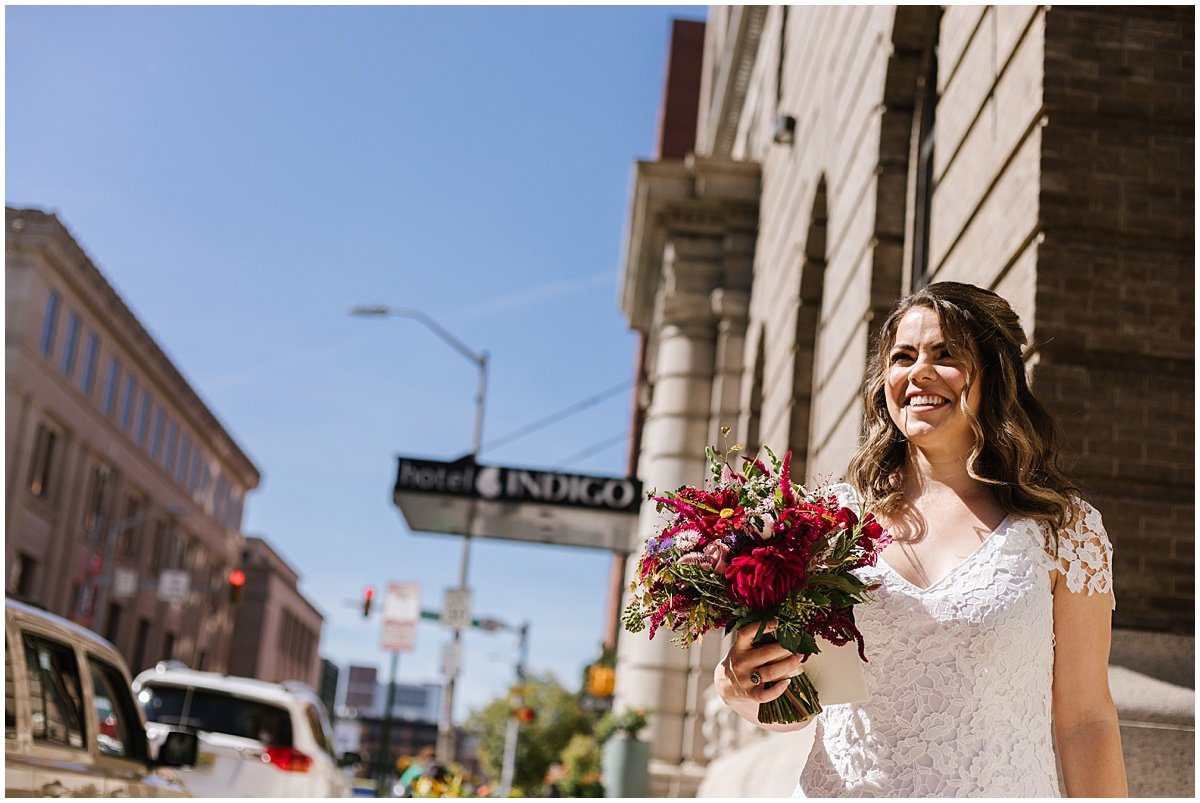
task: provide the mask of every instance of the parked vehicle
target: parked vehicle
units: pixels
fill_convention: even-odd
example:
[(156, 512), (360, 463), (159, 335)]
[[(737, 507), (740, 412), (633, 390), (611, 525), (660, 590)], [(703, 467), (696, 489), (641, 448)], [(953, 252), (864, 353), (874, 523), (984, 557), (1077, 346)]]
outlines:
[(113, 646), (92, 632), (65, 619), (5, 597), (5, 796), (182, 797), (188, 794), (176, 771), (167, 768), (186, 766), (196, 760), (198, 741), (195, 734), (173, 729), (162, 734), (158, 758), (150, 758), (144, 720), (130, 690), (130, 672)]
[(342, 767), (360, 760), (356, 754), (346, 754), (339, 760), (333, 756), (332, 730), (322, 702), (312, 689), (300, 683), (275, 683), (192, 670), (176, 662), (166, 662), (138, 675), (132, 687), (149, 723), (148, 732), (152, 745), (161, 738), (159, 731), (178, 726), (198, 730), (200, 743), (196, 765), (184, 772), (184, 783), (194, 795), (206, 797), (349, 797), (351, 789)]

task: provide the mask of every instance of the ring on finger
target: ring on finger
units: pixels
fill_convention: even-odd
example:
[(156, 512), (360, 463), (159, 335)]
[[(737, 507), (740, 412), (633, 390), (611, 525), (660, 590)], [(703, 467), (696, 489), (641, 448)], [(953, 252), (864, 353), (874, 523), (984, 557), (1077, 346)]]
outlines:
[(751, 684), (756, 686), (762, 683), (762, 679), (760, 673), (757, 671), (753, 671), (749, 676), (749, 680)]

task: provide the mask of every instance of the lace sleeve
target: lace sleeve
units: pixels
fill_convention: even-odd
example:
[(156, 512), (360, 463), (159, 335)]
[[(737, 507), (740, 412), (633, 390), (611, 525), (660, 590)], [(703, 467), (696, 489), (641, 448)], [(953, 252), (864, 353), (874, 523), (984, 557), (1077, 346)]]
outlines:
[(833, 494), (837, 499), (839, 504), (844, 507), (848, 507), (856, 513), (862, 516), (861, 501), (856, 491), (850, 484), (844, 482), (840, 482), (829, 486), (828, 492)]
[[(1089, 594), (1112, 594), (1112, 546), (1103, 525), (1100, 513), (1085, 500), (1074, 498), (1074, 513), (1064, 529), (1060, 530), (1058, 537), (1058, 555), (1054, 566), (1064, 577), (1069, 590), (1075, 594), (1085, 591)], [(1115, 609), (1115, 595), (1111, 606)]]

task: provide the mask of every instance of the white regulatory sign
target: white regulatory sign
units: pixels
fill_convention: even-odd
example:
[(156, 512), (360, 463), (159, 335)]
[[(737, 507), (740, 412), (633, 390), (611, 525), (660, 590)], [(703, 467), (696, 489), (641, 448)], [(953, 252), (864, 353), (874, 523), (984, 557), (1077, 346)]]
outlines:
[(442, 652), (442, 674), (448, 678), (453, 678), (458, 675), (461, 663), (462, 655), (462, 645), (457, 642), (451, 641), (444, 644)]
[(390, 583), (384, 603), (381, 649), (395, 653), (414, 650), (417, 623), (420, 616), (420, 585), (416, 583)]
[(182, 570), (163, 570), (159, 576), (158, 595), (159, 600), (166, 602), (181, 602), (186, 600), (190, 589), (190, 578), (187, 572)]
[(443, 606), (440, 619), (440, 623), (446, 627), (460, 629), (471, 627), (471, 590), (466, 588), (450, 588), (445, 591)]
[(127, 598), (131, 597), (136, 593), (138, 585), (138, 576), (136, 572), (130, 569), (120, 568), (115, 570), (113, 581), (113, 593), (116, 598)]

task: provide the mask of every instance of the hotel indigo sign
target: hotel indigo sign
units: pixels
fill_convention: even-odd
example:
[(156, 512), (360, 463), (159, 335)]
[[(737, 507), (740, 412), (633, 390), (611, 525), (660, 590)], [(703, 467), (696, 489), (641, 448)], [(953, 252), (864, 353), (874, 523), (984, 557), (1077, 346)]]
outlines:
[(521, 468), (479, 465), (470, 456), (451, 463), (411, 457), (399, 457), (393, 497), (411, 530), (589, 547), (627, 552), (643, 497), (641, 481), (633, 478), (593, 476)]
[(493, 501), (546, 503), (604, 510), (636, 512), (641, 502), (641, 482), (634, 479), (590, 476), (526, 469), (479, 465), (469, 460), (449, 463), (400, 457), (396, 490), (470, 497)]

